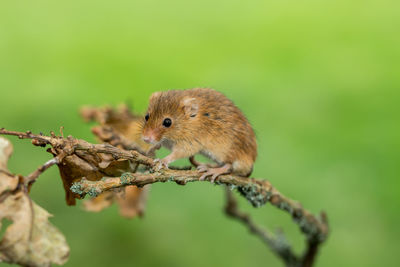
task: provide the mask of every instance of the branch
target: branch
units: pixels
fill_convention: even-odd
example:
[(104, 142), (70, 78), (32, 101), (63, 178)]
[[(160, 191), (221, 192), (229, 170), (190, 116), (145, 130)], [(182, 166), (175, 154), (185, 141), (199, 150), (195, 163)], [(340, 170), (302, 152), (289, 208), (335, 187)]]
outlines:
[[(318, 219), (308, 211), (302, 208), (301, 205), (287, 198), (272, 186), (268, 181), (246, 178), (230, 175), (223, 175), (218, 177), (216, 184), (225, 185), (231, 190), (235, 188), (248, 200), (256, 207), (263, 205), (268, 201), (273, 205), (284, 211), (289, 212), (294, 220), (299, 226), (302, 232), (306, 235), (309, 249), (305, 256), (305, 260), (300, 260), (312, 264), (318, 246), (325, 241), (328, 234), (328, 226), (325, 221)], [(196, 171), (173, 170), (165, 169), (157, 172), (149, 173), (124, 173), (120, 178), (109, 178), (98, 181), (91, 181), (84, 179), (72, 185), (71, 190), (83, 196), (88, 193), (91, 196), (96, 196), (105, 191), (130, 185), (134, 185), (140, 187), (150, 184), (160, 182), (174, 182), (180, 185), (185, 185), (189, 182), (198, 182), (201, 174)], [(291, 264), (300, 261), (292, 252), (289, 246), (284, 244), (267, 232), (263, 234), (261, 229), (256, 227), (247, 216), (236, 211), (231, 200), (229, 209), (230, 215), (238, 216), (241, 220), (250, 223), (249, 227), (260, 236), (278, 254), (284, 259), (286, 263), (290, 263), (288, 266), (298, 266)], [(311, 265), (297, 265), (300, 266), (313, 266)]]
[[(307, 267), (312, 267), (315, 261), (315, 258), (318, 252), (320, 243), (318, 240), (308, 239), (307, 242), (307, 248), (303, 255), (302, 260), (302, 266)], [(326, 213), (325, 212), (321, 212), (320, 216), (322, 224), (326, 227), (326, 233), (328, 234), (329, 229), (328, 226), (329, 226)]]
[(225, 210), (226, 214), (231, 217), (237, 219), (247, 226), (251, 233), (257, 236), (278, 256), (285, 262), (286, 266), (301, 266), (297, 263), (301, 260), (295, 255), (283, 234), (284, 233), (279, 233), (279, 235), (275, 235), (269, 231), (263, 229), (257, 225), (255, 223), (248, 214), (246, 214), (239, 210), (237, 202), (232, 193), (228, 188), (226, 191), (227, 204), (226, 202)]
[(38, 135), (32, 134), (31, 130), (25, 132), (9, 131), (2, 128), (0, 130), (0, 134), (5, 135), (10, 135), (17, 136), (21, 139), (32, 139), (32, 143), (36, 146), (46, 146), (47, 144), (51, 145), (55, 149), (63, 150), (67, 156), (76, 153), (74, 152), (81, 150), (86, 151), (90, 153), (101, 153), (110, 154), (116, 159), (127, 159), (142, 164), (149, 166), (153, 165), (154, 160), (151, 158), (145, 156), (136, 151), (132, 150), (129, 151), (118, 148), (108, 144), (92, 144), (83, 140), (73, 138), (71, 135), (65, 138), (59, 136), (55, 136), (54, 132), (51, 132), (51, 136)]
[[(301, 206), (300, 204), (286, 197), (277, 190), (266, 180), (248, 178), (232, 175), (222, 175), (218, 177), (216, 184), (222, 184), (226, 185), (231, 189), (237, 189), (253, 206), (257, 207), (261, 206), (269, 201), (273, 205), (291, 214), (295, 221), (310, 240), (324, 241), (328, 233), (328, 229), (327, 225)], [(125, 173), (119, 178), (108, 178), (101, 181), (90, 181), (83, 179), (73, 185), (73, 191), (82, 195), (88, 194), (97, 195), (105, 191), (130, 185), (141, 187), (148, 184), (171, 181), (183, 186), (189, 182), (194, 182), (198, 181), (202, 174), (197, 171), (163, 169), (156, 171), (158, 166), (156, 161), (137, 152), (135, 154), (134, 158), (119, 149), (111, 146), (93, 145), (84, 147), (81, 146), (77, 149), (84, 150), (90, 150), (94, 152), (112, 154), (114, 156), (138, 161), (139, 158), (136, 154), (141, 155), (139, 163), (146, 165), (151, 168), (152, 173)]]
[(49, 160), (32, 173), (25, 177), (25, 184), (28, 186), (32, 185), (41, 174), (49, 168), (54, 165), (59, 163), (61, 161), (60, 158), (62, 158), (57, 156)]
[[(106, 191), (131, 185), (139, 187), (149, 184), (160, 182), (174, 182), (182, 186), (190, 182), (198, 182), (202, 174), (197, 171), (187, 170), (177, 170), (161, 168), (157, 161), (136, 151), (123, 149), (107, 144), (93, 144), (69, 136), (65, 138), (56, 136), (51, 132), (51, 136), (35, 135), (29, 131), (25, 133), (21, 132), (6, 131), (5, 129), (0, 129), (0, 134), (15, 135), (22, 139), (27, 138), (32, 139), (33, 145), (41, 146), (52, 145), (50, 151), (55, 157), (59, 157), (58, 165), (61, 171), (61, 166), (66, 165), (73, 169), (77, 172), (76, 168), (82, 168), (81, 164), (87, 164), (94, 170), (87, 173), (87, 165), (85, 165), (85, 172), (79, 173), (79, 179), (69, 179), (73, 182), (69, 189), (79, 197), (83, 197), (87, 194), (94, 197)], [(235, 189), (255, 207), (259, 207), (269, 202), (274, 206), (290, 214), (294, 221), (305, 235), (307, 242), (307, 250), (301, 258), (294, 255), (289, 246), (270, 233), (256, 226), (248, 216), (240, 212), (232, 198), (228, 199), (228, 206), (227, 211), (230, 216), (235, 217), (247, 224), (252, 231), (261, 237), (263, 241), (269, 245), (275, 253), (281, 256), (287, 266), (312, 266), (320, 244), (324, 242), (328, 235), (328, 224), (324, 213), (320, 218), (315, 216), (298, 203), (286, 197), (273, 187), (269, 181), (261, 179), (248, 178), (232, 175), (220, 175), (217, 180), (216, 184), (225, 185), (231, 190)], [(121, 168), (105, 169), (113, 163), (119, 163), (123, 160), (147, 166), (144, 172), (133, 172), (129, 170), (121, 175)], [(32, 174), (33, 180), (43, 171), (48, 168), (44, 167), (38, 169), (37, 174)], [(105, 162), (104, 155), (110, 155), (112, 159)], [(80, 161), (73, 161), (70, 156), (74, 156)], [(92, 179), (85, 179), (86, 175), (92, 175)], [(45, 166), (52, 166), (53, 161)], [(109, 179), (105, 176), (114, 176)]]

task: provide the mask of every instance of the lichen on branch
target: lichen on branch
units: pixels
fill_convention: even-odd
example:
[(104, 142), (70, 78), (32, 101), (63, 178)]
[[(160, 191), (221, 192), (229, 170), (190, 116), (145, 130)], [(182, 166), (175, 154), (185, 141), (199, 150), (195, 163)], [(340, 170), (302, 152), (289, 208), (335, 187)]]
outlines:
[[(116, 112), (111, 109), (99, 109), (87, 108), (82, 110), (82, 116), (88, 120), (97, 120), (101, 125), (93, 128), (93, 133), (102, 141), (107, 143), (99, 144), (93, 144), (86, 141), (69, 136), (65, 138), (61, 130), (61, 136), (56, 136), (52, 131), (49, 137), (42, 134), (37, 135), (30, 132), (17, 132), (0, 129), (0, 134), (17, 136), (21, 139), (30, 139), (35, 146), (45, 147), (49, 146), (48, 150), (54, 157), (28, 176), (27, 185), (31, 185), (39, 176), (43, 172), (53, 165), (58, 165), (66, 193), (66, 200), (68, 205), (73, 205), (77, 199), (83, 198), (88, 195), (94, 198), (104, 196), (99, 205), (94, 202), (88, 204), (94, 209), (101, 209), (109, 204), (109, 198), (113, 200), (115, 189), (136, 188), (135, 199), (140, 199), (141, 188), (156, 183), (174, 182), (179, 185), (185, 185), (190, 182), (210, 182), (208, 181), (199, 181), (202, 174), (189, 168), (162, 168), (157, 161), (144, 152), (148, 149), (139, 144), (140, 138), (135, 141), (129, 141), (137, 137), (137, 117), (128, 114), (126, 109)], [(288, 266), (300, 266), (305, 267), (312, 266), (320, 245), (325, 241), (329, 232), (328, 223), (324, 212), (318, 217), (303, 208), (301, 204), (288, 198), (282, 194), (267, 180), (228, 175), (220, 175), (214, 184), (224, 186), (228, 189), (226, 212), (230, 217), (237, 219), (246, 225), (251, 231), (262, 239), (284, 262)], [(255, 207), (260, 207), (268, 203), (289, 214), (306, 238), (306, 249), (301, 256), (296, 255), (285, 240), (282, 235), (275, 235), (271, 232), (263, 229), (255, 224), (248, 215), (238, 210), (237, 204), (231, 192), (235, 190)], [(140, 213), (144, 210), (134, 208), (132, 214)]]

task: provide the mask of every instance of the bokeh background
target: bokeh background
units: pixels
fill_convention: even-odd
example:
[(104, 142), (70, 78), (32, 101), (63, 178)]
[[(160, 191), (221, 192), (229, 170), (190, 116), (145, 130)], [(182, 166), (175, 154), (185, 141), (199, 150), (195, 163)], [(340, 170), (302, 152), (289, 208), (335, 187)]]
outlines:
[[(15, 130), (47, 133), (64, 125), (66, 134), (93, 141), (89, 126), (80, 120), (78, 109), (83, 105), (100, 105), (130, 102), (136, 112), (144, 112), (150, 93), (160, 90), (199, 87), (212, 87), (225, 93), (245, 112), (258, 134), (259, 156), (253, 176), (268, 179), (282, 192), (316, 213), (323, 209), (329, 214), (332, 232), (318, 257), (317, 266), (398, 266), (400, 202), (399, 156), (400, 36), (399, 1), (340, 0), (334, 1), (238, 1), (234, 0), (200, 1), (92, 1), (19, 1), (3, 0), (0, 4), (0, 126)], [(55, 216), (51, 220), (66, 236), (71, 248), (71, 256), (67, 266), (281, 266), (281, 262), (255, 237), (240, 224), (227, 218), (222, 211), (224, 194), (222, 188), (205, 183), (192, 184), (182, 187), (172, 184), (157, 184), (152, 187), (146, 214), (143, 219), (128, 220), (120, 217), (115, 206), (99, 214), (85, 212), (79, 207), (66, 207), (59, 172), (54, 168), (46, 172), (33, 187), (32, 198)], [(241, 199), (241, 207), (252, 214), (258, 223), (270, 229), (282, 228), (299, 253), (305, 242), (288, 215), (268, 205), (257, 210)], [(32, 146), (29, 141), (10, 138), (16, 147), (9, 167), (13, 172), (27, 174), (51, 157), (43, 149)]]

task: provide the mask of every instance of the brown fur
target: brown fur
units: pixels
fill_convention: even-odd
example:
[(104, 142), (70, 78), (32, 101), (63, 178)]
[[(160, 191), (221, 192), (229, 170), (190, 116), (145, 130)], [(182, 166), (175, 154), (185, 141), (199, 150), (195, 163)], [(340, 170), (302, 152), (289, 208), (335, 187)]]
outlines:
[[(221, 165), (227, 163), (232, 165), (232, 172), (239, 175), (247, 176), (251, 173), (257, 154), (257, 146), (254, 132), (250, 124), (244, 115), (234, 103), (221, 93), (212, 89), (196, 88), (197, 89), (179, 90), (174, 90), (154, 93), (151, 97), (148, 109), (149, 118), (147, 122), (143, 120), (143, 135), (153, 134), (157, 142), (171, 149), (171, 162), (179, 158), (189, 157), (195, 154), (200, 153), (208, 157)], [(164, 118), (171, 118), (172, 124), (168, 129), (162, 125)]]

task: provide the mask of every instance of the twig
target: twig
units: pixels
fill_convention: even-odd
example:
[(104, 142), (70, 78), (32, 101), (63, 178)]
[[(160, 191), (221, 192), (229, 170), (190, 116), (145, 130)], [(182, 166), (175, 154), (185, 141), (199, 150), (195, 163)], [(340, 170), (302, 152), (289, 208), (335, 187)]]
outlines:
[(28, 186), (32, 185), (41, 174), (49, 168), (54, 165), (59, 163), (61, 157), (58, 157), (58, 156), (49, 160), (32, 173), (25, 177), (25, 185)]
[[(303, 255), (302, 260), (302, 266), (305, 267), (310, 267), (314, 264), (316, 256), (318, 252), (320, 243), (317, 240), (309, 239), (307, 241), (307, 248)], [(329, 224), (327, 220), (327, 216), (325, 212), (321, 212), (320, 216), (322, 222), (327, 228)], [(328, 232), (328, 228), (326, 231)]]
[(116, 159), (127, 159), (132, 161), (138, 163), (148, 166), (154, 166), (154, 161), (153, 159), (142, 154), (136, 151), (132, 150), (129, 151), (118, 148), (108, 144), (92, 144), (87, 142), (83, 140), (78, 140), (80, 141), (76, 143), (71, 147), (76, 151), (86, 151), (90, 153), (99, 153), (110, 154)]
[(32, 143), (37, 146), (42, 146), (48, 144), (50, 144), (53, 148), (65, 151), (66, 156), (72, 154), (79, 150), (86, 151), (90, 153), (100, 153), (111, 154), (114, 158), (119, 159), (127, 159), (147, 166), (151, 166), (155, 163), (153, 159), (145, 156), (136, 151), (129, 151), (118, 148), (108, 144), (92, 144), (83, 140), (73, 138), (71, 135), (66, 138), (59, 137), (54, 135), (54, 132), (50, 132), (52, 136), (36, 135), (30, 131), (24, 132), (10, 131), (3, 129), (0, 129), (0, 134), (7, 135), (12, 135), (17, 136), (21, 139), (32, 139)]
[(128, 150), (136, 150), (144, 154), (147, 151), (143, 151), (135, 142), (133, 142), (121, 134), (120, 134), (111, 127), (109, 126), (97, 126), (92, 128), (92, 133), (98, 137), (101, 140), (114, 146), (121, 146), (123, 149)]
[(36, 145), (43, 145), (50, 144), (51, 137), (39, 135), (35, 135), (30, 131), (23, 132), (11, 131), (6, 130), (3, 128), (0, 129), (0, 134), (18, 136), (20, 140), (21, 139), (34, 139), (42, 143), (33, 144)]
[(276, 236), (268, 230), (264, 230), (260, 227), (253, 221), (249, 215), (244, 213), (239, 210), (237, 202), (233, 195), (231, 191), (227, 187), (226, 192), (226, 196), (227, 202), (225, 207), (225, 211), (227, 215), (240, 221), (244, 224), (249, 228), (250, 232), (257, 236), (278, 256), (285, 262), (286, 266), (299, 266), (299, 259), (292, 250), (290, 246), (287, 242), (283, 235)]

